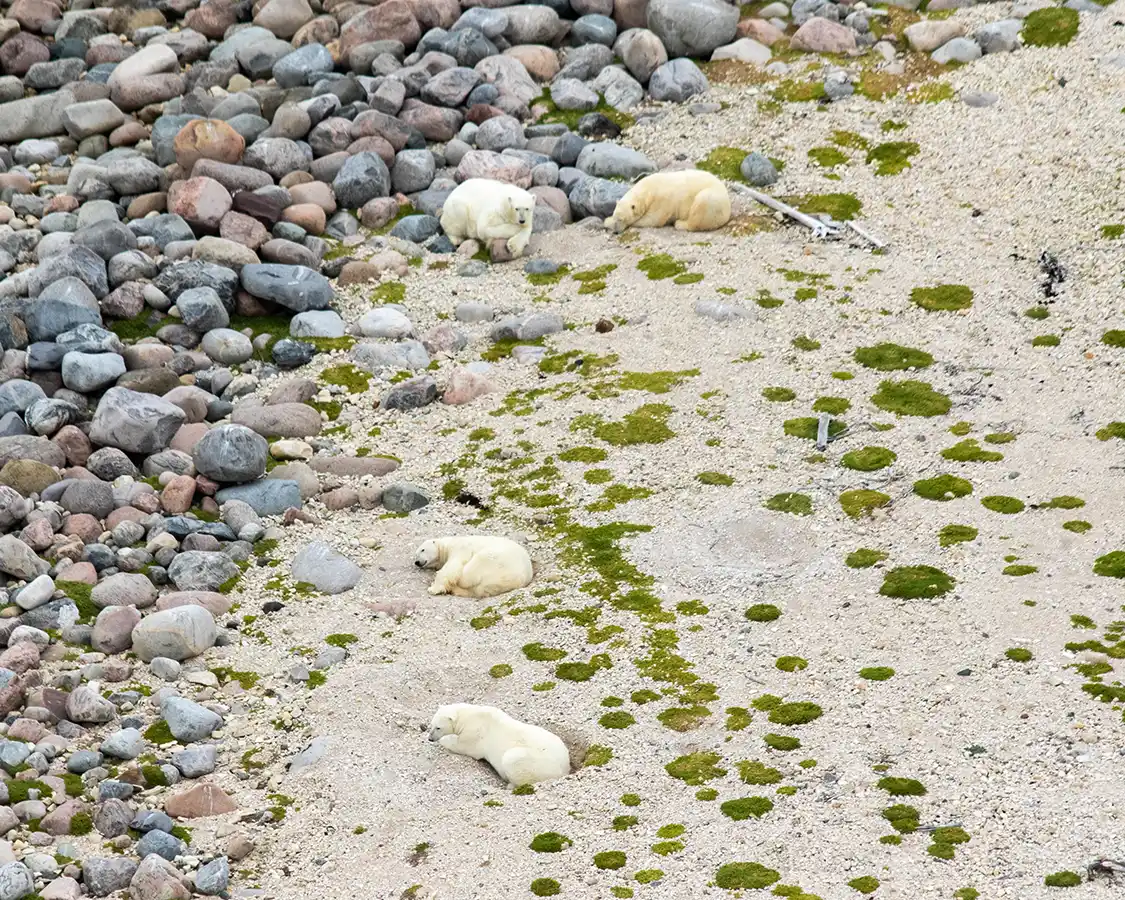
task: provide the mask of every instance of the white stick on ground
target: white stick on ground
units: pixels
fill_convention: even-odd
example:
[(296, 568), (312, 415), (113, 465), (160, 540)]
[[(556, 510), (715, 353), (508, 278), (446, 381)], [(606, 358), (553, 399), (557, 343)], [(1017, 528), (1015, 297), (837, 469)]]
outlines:
[(822, 222), (790, 206), (767, 195), (737, 184), (735, 189), (768, 207), (784, 214), (812, 230), (815, 236), (823, 238), (829, 236), (833, 229)]
[(830, 414), (823, 413), (819, 416), (817, 432), (816, 447), (817, 451), (823, 451), (827, 449), (827, 445), (829, 441), (829, 428), (831, 419)]

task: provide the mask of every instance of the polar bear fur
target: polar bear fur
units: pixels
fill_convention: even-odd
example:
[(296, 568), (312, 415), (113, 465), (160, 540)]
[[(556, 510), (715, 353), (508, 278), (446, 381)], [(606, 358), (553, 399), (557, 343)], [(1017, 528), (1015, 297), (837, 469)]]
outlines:
[(631, 226), (639, 228), (662, 227), (673, 223), (678, 230), (695, 232), (715, 230), (725, 225), (731, 219), (731, 202), (727, 187), (715, 175), (700, 170), (688, 169), (650, 174), (635, 184), (616, 205), (613, 216), (605, 220), (605, 226), (618, 234)]
[(477, 239), (486, 245), (493, 240), (502, 239), (507, 240), (507, 247), (514, 257), (521, 256), (531, 239), (536, 198), (530, 193), (510, 184), (490, 179), (474, 178), (463, 182), (454, 189), (443, 204), (440, 219), (441, 228), (455, 247), (469, 239)]
[(448, 594), (464, 597), (486, 598), (524, 587), (533, 579), (533, 566), (529, 555), (524, 547), (510, 539), (496, 536), (454, 536), (425, 541), (416, 551), (415, 566), (424, 569), (439, 569), (428, 591), (431, 595)]
[(561, 738), (543, 728), (516, 720), (496, 707), (461, 703), (440, 706), (430, 723), (429, 738), (451, 752), (487, 761), (498, 774), (513, 787), (563, 778), (571, 772), (569, 751)]

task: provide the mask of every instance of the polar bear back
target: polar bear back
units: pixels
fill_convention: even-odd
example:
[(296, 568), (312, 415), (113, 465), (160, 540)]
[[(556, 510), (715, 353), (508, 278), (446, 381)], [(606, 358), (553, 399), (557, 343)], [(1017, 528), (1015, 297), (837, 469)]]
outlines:
[(711, 173), (695, 169), (686, 169), (651, 174), (638, 181), (618, 203), (613, 217), (626, 226), (659, 227), (679, 221), (691, 220), (693, 206), (701, 194), (710, 198), (709, 202), (715, 204), (718, 217), (724, 222), (730, 216), (729, 195), (723, 182)]
[(534, 196), (512, 184), (484, 178), (472, 178), (463, 182), (452, 191), (443, 204), (440, 220), (445, 234), (455, 237), (488, 240), (511, 237), (522, 229), (512, 218), (511, 209), (513, 204), (533, 209), (536, 201)]
[(565, 777), (569, 772), (570, 765), (569, 752), (560, 738), (544, 728), (517, 720), (496, 707), (458, 704), (456, 718), (459, 744), (467, 755), (486, 760), (505, 780), (514, 785), (525, 784)]
[(528, 552), (522, 545), (511, 539), (498, 536), (472, 535), (440, 538), (438, 544), (447, 560), (455, 557), (468, 558), (481, 557), (498, 567), (516, 574), (525, 574), (529, 582), (532, 576), (532, 564)]

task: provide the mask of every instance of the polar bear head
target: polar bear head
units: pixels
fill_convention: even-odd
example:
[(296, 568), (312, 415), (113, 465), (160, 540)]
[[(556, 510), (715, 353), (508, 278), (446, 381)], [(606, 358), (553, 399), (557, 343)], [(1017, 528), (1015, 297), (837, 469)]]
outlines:
[(442, 552), (437, 540), (428, 540), (419, 546), (415, 554), (414, 563), (416, 567), (423, 569), (438, 568), (441, 564)]
[(631, 190), (616, 204), (613, 215), (605, 220), (605, 227), (616, 233), (620, 233), (636, 222), (644, 215), (647, 205), (644, 194), (636, 189)]
[(455, 734), (458, 715), (458, 705), (445, 705), (439, 707), (431, 720), (428, 737), (430, 741), (437, 741), (448, 734)]
[(505, 198), (508, 206), (509, 221), (522, 227), (532, 222), (534, 211), (535, 197), (522, 191), (518, 194), (514, 194)]

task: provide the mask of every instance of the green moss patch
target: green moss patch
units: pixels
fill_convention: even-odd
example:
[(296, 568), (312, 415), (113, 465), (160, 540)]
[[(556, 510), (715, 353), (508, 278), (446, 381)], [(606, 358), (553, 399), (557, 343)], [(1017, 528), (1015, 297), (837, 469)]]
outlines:
[(607, 422), (595, 414), (584, 414), (577, 417), (571, 423), (571, 430), (589, 430), (599, 439), (616, 446), (629, 446), (661, 443), (674, 437), (675, 433), (668, 427), (667, 422), (673, 411), (672, 407), (665, 404), (645, 404), (624, 416), (622, 422)]
[(844, 492), (838, 499), (843, 510), (850, 518), (857, 519), (870, 515), (872, 510), (889, 505), (892, 497), (879, 491), (861, 489)]
[(952, 446), (941, 451), (941, 456), (947, 460), (961, 462), (995, 462), (1003, 460), (1003, 454), (995, 451), (986, 450), (980, 446), (976, 439), (965, 439)]
[(1029, 662), (1033, 659), (1033, 655), (1031, 651), (1025, 648), (1019, 647), (1007, 649), (1004, 654), (1007, 659), (1017, 662), (1024, 663)]
[(800, 211), (810, 215), (818, 215), (825, 214), (838, 221), (848, 221), (857, 217), (862, 209), (862, 202), (852, 194), (842, 193), (827, 193), (829, 194), (789, 196), (782, 199), (794, 206)]
[(834, 415), (842, 414), (848, 411), (851, 406), (851, 402), (844, 398), (824, 396), (817, 398), (813, 405), (813, 411), (820, 413), (828, 413)]
[(782, 512), (802, 516), (810, 515), (813, 510), (811, 498), (801, 493), (787, 492), (772, 496), (763, 503), (764, 507), (772, 511)]
[(939, 569), (926, 565), (918, 565), (895, 568), (886, 573), (880, 594), (889, 597), (905, 599), (929, 599), (942, 596), (954, 588), (955, 579)]
[(718, 764), (722, 758), (720, 754), (706, 751), (702, 751), (679, 757), (666, 765), (665, 770), (670, 776), (693, 786), (699, 786), (710, 780), (723, 777), (727, 774), (727, 770), (722, 768)]
[(919, 152), (919, 145), (913, 142), (888, 142), (876, 146), (869, 151), (866, 158), (866, 163), (875, 165), (875, 176), (889, 176), (898, 174), (911, 166), (910, 158)]
[(1063, 495), (1052, 498), (1051, 500), (1041, 504), (1036, 504), (1033, 508), (1042, 509), (1063, 509), (1068, 510), (1081, 508), (1085, 506), (1085, 501), (1080, 498), (1072, 496)]
[(710, 486), (729, 486), (733, 485), (735, 479), (731, 476), (720, 472), (707, 471), (696, 474), (696, 479), (699, 483)]
[(825, 168), (831, 168), (846, 164), (849, 159), (848, 155), (844, 153), (835, 147), (825, 146), (823, 147), (815, 147), (808, 150), (807, 155), (811, 162), (820, 167)]
[(797, 396), (795, 391), (785, 387), (766, 387), (761, 392), (762, 397), (768, 401), (775, 402), (788, 402), (794, 400)]
[(781, 772), (758, 761), (743, 761), (736, 764), (739, 776), (743, 783), (750, 785), (759, 786), (779, 783), (782, 779)]
[(646, 274), (649, 280), (661, 280), (674, 277), (685, 273), (688, 268), (687, 264), (677, 260), (669, 254), (663, 253), (644, 257), (638, 263), (637, 268)]
[(748, 151), (733, 147), (722, 146), (714, 149), (702, 160), (697, 163), (696, 168), (710, 173), (724, 180), (745, 183), (745, 179), (741, 172), (741, 164), (747, 155)]
[(874, 893), (880, 885), (880, 881), (873, 876), (863, 876), (849, 881), (848, 886), (861, 893), (866, 894)]
[(1106, 441), (1116, 438), (1125, 440), (1125, 422), (1114, 421), (1109, 423), (1104, 427), (1098, 430), (1095, 435), (1099, 441)]
[(948, 547), (959, 543), (970, 542), (976, 539), (979, 533), (978, 529), (971, 526), (955, 524), (950, 524), (943, 527), (939, 533), (939, 545), (942, 547)]
[(778, 670), (790, 673), (802, 670), (808, 667), (808, 662), (804, 658), (795, 656), (780, 656), (775, 662), (775, 666)]
[(599, 720), (599, 724), (603, 727), (609, 729), (625, 729), (635, 724), (636, 720), (629, 712), (621, 710), (617, 710), (612, 712), (604, 714)]
[(903, 804), (896, 804), (885, 809), (881, 813), (882, 817), (888, 821), (895, 830), (901, 833), (913, 833), (918, 827), (920, 823), (920, 813), (915, 807)]
[(780, 752), (790, 752), (798, 749), (802, 746), (799, 739), (793, 736), (781, 735), (774, 733), (767, 733), (763, 738), (764, 743), (770, 748)]
[(945, 502), (971, 494), (973, 490), (971, 483), (964, 479), (948, 474), (943, 474), (932, 478), (916, 481), (913, 486), (913, 493), (925, 499), (941, 502)]
[(780, 617), (781, 611), (777, 606), (770, 604), (756, 604), (747, 609), (745, 616), (746, 620), (757, 622), (764, 622), (773, 621)]
[(1125, 578), (1125, 551), (1118, 550), (1102, 555), (1095, 560), (1093, 570), (1095, 574), (1105, 577), (1118, 578)]
[(596, 868), (603, 870), (615, 870), (623, 868), (626, 864), (627, 858), (625, 853), (621, 851), (606, 851), (595, 854), (594, 861)]
[(1093, 528), (1092, 524), (1086, 521), (1080, 520), (1072, 520), (1064, 522), (1062, 526), (1064, 529), (1077, 534), (1085, 534)]
[(768, 887), (780, 880), (780, 873), (754, 862), (737, 862), (721, 865), (715, 874), (715, 885), (726, 890), (738, 890), (761, 889)]
[(532, 881), (530, 887), (531, 893), (536, 896), (541, 897), (555, 896), (561, 894), (561, 886), (557, 880), (550, 878), (540, 878)]
[(912, 778), (884, 776), (877, 783), (877, 787), (887, 792), (892, 796), (924, 796), (928, 791), (921, 782)]
[(1015, 514), (1024, 510), (1025, 504), (1017, 498), (999, 495), (990, 495), (981, 499), (982, 506), (991, 511), (1003, 514)]
[(1055, 347), (1060, 345), (1061, 341), (1058, 335), (1050, 334), (1038, 336), (1032, 339), (1031, 344), (1034, 347)]
[(513, 673), (513, 669), (511, 665), (507, 664), (498, 664), (493, 666), (489, 669), (489, 673), (492, 678), (497, 679), (508, 677)]
[(974, 297), (973, 292), (970, 288), (964, 285), (942, 285), (933, 287), (919, 287), (912, 290), (910, 300), (923, 309), (930, 311), (956, 311), (970, 308)]
[[(818, 417), (801, 417), (787, 420), (783, 424), (783, 430), (786, 435), (811, 440), (817, 439)], [(833, 437), (844, 431), (847, 426), (842, 420), (830, 419), (828, 430), (829, 437)]]
[(866, 548), (860, 548), (847, 555), (845, 559), (845, 563), (849, 568), (858, 569), (869, 568), (874, 566), (888, 558), (888, 554), (883, 551)]
[(1025, 19), (1021, 34), (1024, 44), (1030, 46), (1047, 47), (1067, 46), (1077, 33), (1079, 28), (1079, 16), (1077, 11), (1067, 8), (1053, 6), (1033, 11)]
[(1082, 879), (1079, 874), (1071, 871), (1061, 871), (1046, 876), (1044, 879), (1044, 885), (1050, 887), (1056, 887), (1065, 888), (1078, 886), (1082, 884)]
[(772, 810), (774, 804), (768, 798), (756, 796), (730, 800), (721, 804), (720, 809), (723, 814), (734, 821), (741, 821), (751, 818), (760, 818)]
[(587, 464), (593, 464), (602, 462), (606, 459), (608, 454), (604, 449), (590, 446), (582, 446), (569, 449), (558, 454), (558, 460), (565, 462), (575, 462)]
[(536, 852), (545, 853), (553, 853), (560, 852), (570, 847), (573, 842), (569, 837), (555, 832), (547, 832), (535, 836), (530, 844), (530, 849)]
[(867, 680), (878, 681), (888, 680), (895, 675), (894, 669), (887, 667), (869, 667), (859, 670), (859, 676)]
[(875, 446), (866, 446), (862, 448), (845, 453), (841, 459), (841, 465), (849, 469), (866, 472), (875, 471), (889, 466), (896, 461), (897, 455), (887, 448)]
[(821, 717), (823, 713), (822, 707), (814, 703), (804, 701), (781, 703), (771, 709), (768, 718), (771, 723), (792, 726), (796, 725), (807, 724)]
[(900, 415), (926, 417), (943, 415), (949, 412), (952, 402), (948, 396), (934, 390), (931, 385), (925, 382), (914, 380), (893, 381), (887, 380), (881, 382), (878, 392), (870, 399), (878, 408)]
[(792, 340), (791, 344), (794, 348), (805, 352), (809, 352), (817, 350), (821, 348), (821, 343), (805, 335), (800, 335)]

